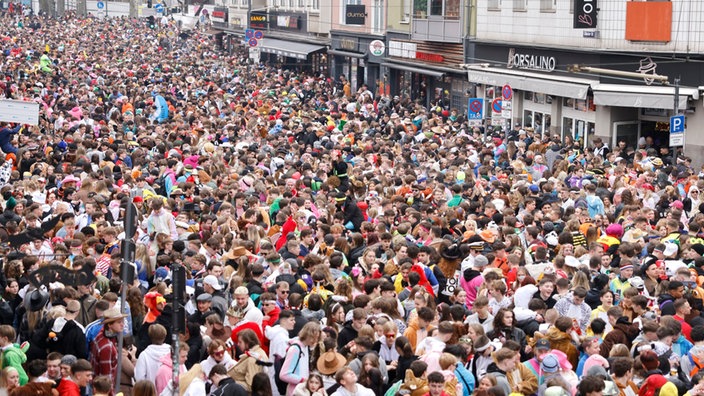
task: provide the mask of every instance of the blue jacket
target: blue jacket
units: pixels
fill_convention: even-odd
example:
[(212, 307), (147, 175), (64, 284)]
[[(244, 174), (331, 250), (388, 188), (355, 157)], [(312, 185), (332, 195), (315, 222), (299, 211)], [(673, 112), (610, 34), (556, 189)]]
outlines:
[(17, 134), (20, 130), (22, 126), (21, 124), (18, 124), (15, 128), (11, 129), (7, 127), (0, 129), (0, 147), (9, 144), (12, 139), (12, 135)]
[(457, 379), (460, 384), (462, 384), (463, 396), (470, 396), (473, 392), (476, 384), (475, 379), (473, 375), (464, 365), (458, 364), (454, 372)]

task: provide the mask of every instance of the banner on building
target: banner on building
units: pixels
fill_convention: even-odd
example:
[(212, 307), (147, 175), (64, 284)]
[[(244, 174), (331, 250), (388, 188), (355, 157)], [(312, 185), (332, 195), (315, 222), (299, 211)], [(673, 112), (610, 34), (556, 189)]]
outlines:
[(597, 24), (597, 0), (574, 0), (574, 13), (573, 28), (578, 29), (589, 29), (596, 28)]

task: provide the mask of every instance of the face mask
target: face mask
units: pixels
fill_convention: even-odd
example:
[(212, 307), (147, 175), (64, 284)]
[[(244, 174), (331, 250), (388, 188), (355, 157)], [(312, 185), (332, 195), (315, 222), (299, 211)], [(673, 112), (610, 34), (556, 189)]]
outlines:
[(519, 276), (517, 277), (518, 281), (522, 282), (525, 278), (525, 276)]

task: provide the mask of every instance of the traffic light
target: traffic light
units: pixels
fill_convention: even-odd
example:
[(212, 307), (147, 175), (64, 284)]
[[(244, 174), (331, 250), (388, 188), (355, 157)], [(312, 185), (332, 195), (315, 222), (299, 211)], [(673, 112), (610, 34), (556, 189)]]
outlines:
[(147, 0), (147, 6), (148, 8), (152, 8), (152, 0)]

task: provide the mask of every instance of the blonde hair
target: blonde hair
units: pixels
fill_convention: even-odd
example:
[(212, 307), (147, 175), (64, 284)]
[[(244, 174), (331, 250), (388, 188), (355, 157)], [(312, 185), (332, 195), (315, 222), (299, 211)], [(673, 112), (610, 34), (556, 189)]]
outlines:
[(439, 360), (439, 364), (442, 370), (446, 370), (450, 368), (451, 366), (456, 364), (458, 363), (458, 359), (453, 355), (449, 353), (445, 352), (443, 352), (440, 356)]
[(199, 376), (203, 376), (205, 374), (202, 368), (200, 363), (197, 363), (192, 366), (190, 370), (189, 370), (180, 377), (179, 382), (179, 395), (183, 396), (186, 391), (195, 378)]

